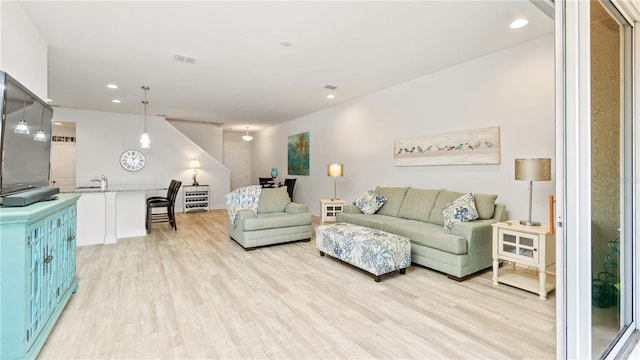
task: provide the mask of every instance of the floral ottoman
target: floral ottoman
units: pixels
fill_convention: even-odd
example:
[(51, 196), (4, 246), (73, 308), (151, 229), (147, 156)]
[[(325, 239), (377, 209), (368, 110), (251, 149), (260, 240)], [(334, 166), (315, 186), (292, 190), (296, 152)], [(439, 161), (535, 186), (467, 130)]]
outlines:
[(408, 238), (378, 230), (347, 223), (339, 223), (330, 225), (321, 225), (316, 228), (316, 245), (322, 257), (326, 253), (357, 267), (373, 274), (376, 282), (380, 282), (380, 275), (399, 270), (401, 274), (405, 273), (407, 267), (411, 266), (411, 246)]

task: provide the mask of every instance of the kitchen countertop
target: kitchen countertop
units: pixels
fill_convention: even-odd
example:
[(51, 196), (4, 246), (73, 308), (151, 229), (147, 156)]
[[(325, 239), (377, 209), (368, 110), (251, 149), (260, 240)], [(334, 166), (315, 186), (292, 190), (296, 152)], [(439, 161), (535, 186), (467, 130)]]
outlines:
[(164, 186), (155, 184), (132, 184), (130, 185), (112, 185), (107, 188), (109, 189), (105, 191), (101, 190), (100, 186), (84, 187), (79, 187), (75, 189), (74, 193), (92, 193), (115, 192), (133, 192), (162, 191), (166, 191), (168, 187)]

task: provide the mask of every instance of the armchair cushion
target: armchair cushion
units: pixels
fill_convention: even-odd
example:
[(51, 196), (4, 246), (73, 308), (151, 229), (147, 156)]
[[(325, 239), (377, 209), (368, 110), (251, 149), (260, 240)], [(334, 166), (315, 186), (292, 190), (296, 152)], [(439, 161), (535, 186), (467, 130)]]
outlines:
[(286, 187), (282, 187), (278, 188), (263, 188), (260, 197), (260, 201), (258, 205), (258, 214), (275, 213), (279, 213), (284, 212), (287, 205), (291, 202)]

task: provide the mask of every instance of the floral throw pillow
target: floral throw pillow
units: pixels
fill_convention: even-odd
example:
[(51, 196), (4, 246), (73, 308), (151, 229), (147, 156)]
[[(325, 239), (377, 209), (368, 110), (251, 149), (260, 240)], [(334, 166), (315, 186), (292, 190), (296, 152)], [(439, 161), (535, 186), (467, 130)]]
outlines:
[(447, 231), (451, 231), (453, 227), (454, 223), (462, 221), (470, 221), (478, 218), (478, 213), (475, 204), (473, 193), (468, 193), (448, 204), (446, 204), (443, 208), (444, 229)]
[(361, 211), (365, 214), (373, 214), (377, 211), (384, 205), (387, 200), (387, 198), (383, 196), (376, 194), (373, 190), (369, 190), (367, 193), (353, 201), (353, 205), (354, 205)]

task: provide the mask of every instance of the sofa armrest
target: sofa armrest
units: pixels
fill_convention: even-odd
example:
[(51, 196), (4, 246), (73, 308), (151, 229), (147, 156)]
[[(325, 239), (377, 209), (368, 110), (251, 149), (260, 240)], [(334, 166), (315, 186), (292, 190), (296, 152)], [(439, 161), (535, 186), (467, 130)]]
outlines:
[[(246, 219), (250, 219), (258, 217), (257, 216), (252, 210), (246, 209), (241, 209), (243, 210), (238, 210), (236, 214), (237, 215), (236, 228), (243, 230), (244, 228), (244, 224)], [(231, 224), (229, 220), (229, 225), (231, 228)]]
[(363, 214), (363, 212), (358, 209), (355, 205), (350, 204), (346, 204), (344, 205), (343, 206), (343, 212), (349, 214)]
[(308, 207), (307, 205), (291, 202), (285, 208), (285, 212), (290, 214), (294, 214), (305, 213), (309, 212)]

